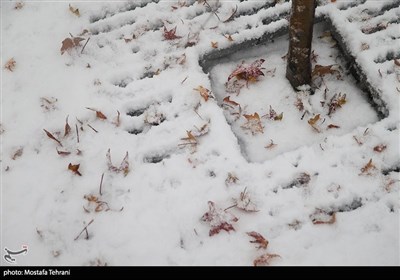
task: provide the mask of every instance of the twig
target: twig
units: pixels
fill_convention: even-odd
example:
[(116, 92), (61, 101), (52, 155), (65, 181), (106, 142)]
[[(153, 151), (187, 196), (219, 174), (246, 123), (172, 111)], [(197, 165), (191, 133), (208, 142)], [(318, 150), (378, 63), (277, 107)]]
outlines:
[(188, 76), (186, 76), (186, 78), (180, 83), (182, 84), (187, 80)]
[(87, 124), (89, 127), (97, 133), (99, 132), (89, 124)]
[(81, 55), (82, 54), (84, 50), (90, 39), (90, 37), (89, 37), (83, 47), (81, 51)]
[(89, 225), (91, 225), (93, 223), (94, 219), (92, 219), (83, 229), (79, 234), (74, 240), (75, 241), (81, 236), (84, 231), (86, 232), (86, 236), (85, 239), (89, 239), (89, 234), (87, 229)]
[(101, 197), (102, 194), (102, 186), (104, 174), (104, 172), (101, 177), (101, 180), (99, 188), (99, 193)]
[(226, 211), (232, 208), (237, 206), (237, 204), (235, 204), (223, 210)]
[(77, 136), (77, 143), (79, 143), (79, 133), (77, 124), (75, 124)]
[(234, 16), (236, 13), (238, 9), (238, 8), (237, 4), (236, 7), (232, 14), (231, 14), (229, 18), (222, 22), (225, 23), (231, 21), (234, 17)]

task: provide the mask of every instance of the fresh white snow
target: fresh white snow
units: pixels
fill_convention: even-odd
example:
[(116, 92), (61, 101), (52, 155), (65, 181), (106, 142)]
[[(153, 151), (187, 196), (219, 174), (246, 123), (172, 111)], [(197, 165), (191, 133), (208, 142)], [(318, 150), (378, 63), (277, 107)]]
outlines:
[[(266, 253), (277, 254), (281, 257), (272, 259), (270, 265), (399, 265), (399, 125), (400, 67), (391, 59), (380, 64), (373, 62), (391, 49), (398, 58), (400, 32), (397, 25), (371, 34), (360, 31), (366, 25), (396, 19), (398, 7), (375, 18), (355, 17), (362, 9), (379, 10), (387, 1), (368, 1), (358, 6), (348, 8), (349, 4), (362, 1), (327, 1), (316, 13), (329, 16), (386, 105), (389, 112), (388, 117), (380, 120), (353, 78), (346, 75), (345, 63), (329, 38), (317, 38), (325, 30), (321, 24), (316, 27), (313, 47), (320, 65), (340, 64), (342, 81), (331, 75), (325, 77), (328, 102), (335, 92), (346, 94), (347, 102), (328, 118), (326, 106), (321, 107), (324, 86), (310, 98), (310, 115), (303, 117), (294, 104), (296, 97), (285, 77), (285, 61), (280, 57), (286, 54), (288, 41), (285, 36), (263, 46), (236, 54), (205, 73), (198, 63), (202, 57), (213, 50), (212, 41), (221, 49), (287, 26), (288, 22), (284, 15), (290, 10), (290, 3), (281, 3), (264, 10), (252, 11), (263, 6), (257, 1), (208, 1), (222, 21), (228, 19), (237, 6), (238, 17), (224, 24), (200, 2), (188, 0), (176, 1), (93, 2), (89, 1), (70, 2), (73, 8), (79, 8), (79, 18), (69, 10), (68, 1), (25, 2), (21, 9), (15, 9), (16, 1), (1, 1), (1, 249), (19, 250), (23, 244), (29, 246), (28, 254), (16, 256), (18, 265), (253, 265), (253, 260)], [(264, 57), (264, 72), (277, 68), (273, 76), (268, 74), (242, 88), (239, 95), (230, 95), (231, 99), (241, 104), (243, 114), (267, 114), (270, 104), (277, 113), (284, 112), (282, 121), (262, 120), (265, 133), (253, 135), (241, 127), (246, 121), (242, 115), (236, 121), (221, 105), (225, 96), (224, 85), (229, 75), (243, 59), (247, 64)], [(247, 212), (235, 207), (225, 210), (239, 219), (234, 222), (229, 219), (234, 229), (210, 236), (210, 222), (200, 220), (209, 209), (209, 200), (219, 209), (226, 209), (236, 204), (245, 195), (257, 212)], [(61, 44), (70, 34), (84, 38), (79, 47), (60, 53)], [(246, 232), (257, 231), (270, 242), (267, 249), (257, 249)], [(318, 134), (306, 121), (319, 112), (326, 120)], [(164, 26), (169, 30), (177, 27), (175, 40), (166, 40), (163, 35)], [(128, 151), (129, 172), (117, 171)], [(206, 101), (196, 89), (200, 86), (210, 90), (212, 96)], [(12, 72), (3, 67), (12, 57), (16, 63)], [(79, 167), (80, 176), (67, 168), (70, 163)], [(279, 15), (271, 24), (263, 25), (262, 20)], [(89, 238), (79, 234), (92, 219), (88, 228)], [(43, 128), (59, 140), (62, 146), (47, 136)], [(106, 155), (109, 149), (114, 168), (110, 168)], [(64, 137), (67, 116), (71, 131)], [(271, 138), (277, 146), (266, 150)], [(331, 123), (338, 125), (339, 129), (325, 129)], [(103, 173), (102, 196), (98, 191)], [(102, 119), (95, 111), (101, 112), (108, 119)], [(82, 46), (91, 37), (82, 53)], [(371, 158), (373, 166), (366, 167)], [(370, 47), (362, 50), (362, 43)], [(132, 9), (135, 4), (144, 7)]]

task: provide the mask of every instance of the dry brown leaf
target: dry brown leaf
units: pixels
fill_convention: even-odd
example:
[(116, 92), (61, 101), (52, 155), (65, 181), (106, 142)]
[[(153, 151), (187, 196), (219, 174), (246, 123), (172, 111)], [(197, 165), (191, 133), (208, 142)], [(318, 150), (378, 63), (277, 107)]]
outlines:
[(117, 109), (117, 117), (115, 122), (114, 123), (116, 127), (119, 127), (120, 125), (120, 113)]
[(218, 49), (218, 42), (213, 42), (212, 40), (211, 45), (211, 47), (216, 49), (217, 47)]
[(338, 93), (340, 94), (335, 94), (331, 99), (328, 105), (329, 109), (328, 116), (329, 116), (333, 113), (339, 108), (340, 108), (347, 102), (346, 98), (346, 94)]
[(225, 102), (234, 106), (237, 106), (241, 107), (240, 104), (232, 100), (230, 100), (230, 96), (228, 96), (224, 98), (223, 101), (224, 102)]
[(61, 147), (63, 146), (59, 140), (55, 137), (48, 131), (45, 129), (43, 129), (48, 137), (53, 140), (57, 142)]
[(192, 133), (191, 131), (187, 131), (187, 136), (189, 137), (181, 138), (181, 140), (188, 141), (193, 143), (197, 143), (197, 139), (195, 137)]
[(194, 90), (199, 92), (201, 96), (202, 98), (203, 96), (203, 99), (207, 102), (210, 96), (211, 91), (207, 89), (200, 85), (196, 88)]
[(93, 111), (97, 112), (96, 113), (96, 117), (103, 120), (105, 120), (108, 118), (100, 111), (96, 110), (92, 108), (86, 107), (86, 109)]
[(58, 154), (58, 155), (65, 156), (71, 154), (71, 152), (65, 151), (61, 151), (56, 148), (56, 150)]
[(372, 175), (372, 173), (375, 169), (376, 171), (376, 167), (372, 162), (372, 157), (367, 164), (363, 167), (361, 169), (361, 173), (358, 175)]
[(72, 165), (74, 164), (69, 163), (68, 168), (68, 170), (72, 171), (73, 173), (77, 175), (82, 176), (82, 175), (79, 171), (80, 164)]
[(321, 132), (320, 131), (316, 126), (317, 123), (320, 119), (320, 114), (318, 114), (308, 120), (309, 125), (314, 128), (317, 132)]
[(376, 146), (372, 149), (376, 152), (379, 152), (380, 153), (384, 151), (387, 147), (386, 145), (382, 144)]
[(234, 40), (231, 35), (224, 35), (224, 36), (228, 41), (233, 42)]
[(256, 112), (252, 115), (248, 115), (246, 114), (242, 115), (246, 118), (247, 122), (243, 125), (241, 126), (242, 128), (250, 130), (254, 136), (257, 133), (263, 133), (263, 127), (258, 113)]
[(16, 60), (15, 62), (14, 58), (10, 58), (12, 59), (9, 59), (6, 63), (4, 67), (6, 67), (4, 68), (10, 71), (13, 72), (16, 66)]
[(394, 63), (395, 65), (400, 67), (400, 59), (394, 59)]
[(79, 46), (81, 41), (85, 40), (84, 38), (78, 37), (74, 37), (70, 38), (67, 38), (62, 41), (62, 46), (60, 50), (61, 51), (61, 55), (63, 55), (65, 51), (67, 51), (76, 47)]
[(336, 129), (340, 128), (340, 126), (334, 124), (330, 124), (326, 127), (329, 129), (337, 128)]
[(269, 243), (262, 235), (254, 231), (250, 232), (247, 232), (247, 235), (254, 238), (255, 240), (250, 241), (250, 243), (257, 243), (258, 245), (257, 249), (267, 249), (267, 247)]
[(25, 4), (26, 3), (19, 1), (21, 2), (16, 2), (14, 8), (15, 10), (19, 10), (23, 8)]
[(56, 104), (54, 104), (58, 101), (57, 98), (53, 97), (41, 97), (40, 99), (41, 103), (41, 107), (43, 108), (45, 112), (54, 111), (56, 108)]
[(233, 185), (231, 184), (236, 184), (239, 180), (237, 176), (230, 172), (229, 172), (225, 181), (226, 186)]
[(277, 146), (278, 145), (274, 143), (272, 139), (271, 139), (269, 144), (264, 147), (267, 149), (271, 149)]
[(201, 219), (202, 221), (209, 222), (211, 228), (209, 232), (209, 236), (212, 236), (219, 233), (222, 229), (223, 230), (229, 233), (229, 231), (236, 231), (231, 223), (239, 221), (237, 220), (239, 219), (232, 214), (228, 212), (217, 207), (216, 206), (214, 202), (210, 201), (208, 201), (209, 211), (204, 214)]
[(66, 117), (66, 122), (64, 132), (64, 137), (68, 135), (70, 133), (71, 129), (70, 125), (68, 123), (68, 118), (69, 116)]
[(78, 8), (75, 8), (69, 4), (69, 11), (75, 15), (79, 17), (80, 17), (80, 13)]
[(127, 151), (125, 156), (122, 161), (119, 167), (114, 166), (112, 163), (111, 158), (111, 153), (109, 148), (106, 155), (107, 161), (107, 165), (109, 170), (118, 173), (122, 171), (125, 177), (129, 172), (129, 156), (128, 151)]
[(23, 147), (19, 147), (13, 154), (12, 158), (11, 156), (12, 160), (16, 160), (17, 158), (22, 156), (23, 152)]
[(236, 207), (247, 212), (258, 212), (257, 205), (254, 203), (253, 203), (249, 194), (247, 191), (247, 187), (246, 187), (243, 192), (240, 193), (239, 198), (234, 198), (232, 199), (235, 204)]
[(311, 219), (313, 224), (315, 225), (322, 224), (334, 224), (336, 221), (336, 214), (335, 212), (331, 213), (328, 213), (320, 209), (319, 208), (316, 212), (311, 215), (310, 216)]
[(280, 255), (276, 254), (271, 254), (267, 253), (260, 256), (253, 261), (254, 266), (267, 265), (269, 265), (271, 260), (275, 258), (281, 258)]
[(312, 76), (313, 78), (318, 77), (323, 77), (330, 74), (332, 75), (336, 74), (337, 75), (337, 79), (339, 79), (341, 76), (339, 71), (333, 68), (337, 65), (329, 65), (325, 66), (319, 65), (315, 65), (314, 69), (312, 72)]

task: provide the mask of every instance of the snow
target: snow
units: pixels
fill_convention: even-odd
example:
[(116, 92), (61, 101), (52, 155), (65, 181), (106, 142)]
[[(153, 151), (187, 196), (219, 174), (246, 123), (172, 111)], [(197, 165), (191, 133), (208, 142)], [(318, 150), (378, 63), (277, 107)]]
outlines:
[[(347, 93), (347, 102), (328, 118), (327, 108), (320, 105), (324, 86), (309, 98), (308, 108), (314, 114), (320, 114), (339, 127), (318, 133), (306, 122), (312, 115), (301, 120), (302, 113), (294, 106), (295, 94), (285, 78), (285, 63), (281, 58), (287, 52), (287, 37), (278, 38), (266, 45), (243, 51), (221, 61), (205, 74), (198, 61), (212, 51), (211, 42), (218, 42), (220, 50), (286, 27), (290, 3), (284, 2), (263, 10), (259, 1), (210, 1), (211, 7), (217, 11), (222, 20), (228, 18), (237, 4), (238, 13), (233, 21), (223, 23), (203, 4), (187, 0), (187, 7), (179, 7), (179, 1), (95, 2), (70, 2), (80, 13), (80, 18), (71, 13), (66, 2), (24, 2), (22, 9), (14, 9), (15, 1), (1, 1), (1, 247), (17, 250), (23, 245), (29, 245), (28, 255), (16, 257), (19, 265), (252, 265), (255, 258), (265, 253), (280, 254), (270, 265), (399, 265), (399, 93), (398, 68), (392, 59), (378, 63), (374, 63), (391, 49), (398, 58), (398, 22), (378, 32), (365, 35), (360, 28), (395, 19), (398, 8), (392, 9), (375, 18), (353, 17), (363, 10), (379, 11), (386, 1), (338, 1), (317, 8), (317, 15), (327, 15), (341, 34), (372, 85), (377, 89), (389, 112), (386, 118), (380, 119), (367, 101), (366, 95), (346, 72), (344, 63), (330, 40), (317, 37), (324, 29), (323, 25), (316, 26), (313, 47), (320, 65), (340, 64), (343, 81), (333, 75), (323, 78), (329, 90), (327, 101), (337, 92)], [(221, 105), (228, 76), (243, 59), (249, 64), (260, 57), (266, 59), (264, 72), (277, 68), (274, 76), (267, 74), (230, 98), (240, 103), (245, 114), (267, 114), (270, 104), (277, 113), (284, 112), (283, 121), (262, 120), (265, 132), (253, 136), (241, 128), (245, 120), (242, 115), (236, 122)], [(234, 207), (226, 210), (239, 219), (232, 224), (235, 230), (209, 236), (210, 224), (201, 220), (211, 200), (220, 210), (232, 207), (244, 190), (259, 212), (247, 212)], [(60, 55), (61, 42), (70, 34), (90, 39), (82, 54), (82, 46)], [(109, 171), (106, 154), (109, 148), (113, 166), (119, 167), (128, 151), (129, 173)], [(257, 231), (269, 241), (268, 250), (258, 249), (246, 232)], [(320, 215), (330, 217), (334, 212), (336, 220), (333, 224), (313, 224), (312, 218)], [(168, 41), (163, 36), (163, 25), (169, 30), (176, 26), (179, 39)], [(206, 100), (196, 90), (200, 85), (212, 91), (213, 98)], [(67, 169), (69, 163), (79, 164), (80, 177)], [(95, 211), (97, 201), (106, 202), (110, 210)], [(12, 72), (3, 67), (11, 57), (17, 64)], [(88, 239), (78, 235), (91, 220)], [(44, 128), (61, 141), (62, 147), (47, 136)], [(185, 47), (189, 35), (195, 37), (195, 46)], [(86, 107), (100, 111), (108, 118), (103, 120)], [(72, 132), (64, 137), (66, 116)], [(309, 174), (309, 182), (298, 183), (303, 173)], [(189, 143), (188, 131), (195, 135), (196, 145)], [(271, 138), (278, 145), (272, 149), (265, 149)], [(371, 158), (375, 168), (362, 172)], [(269, 24), (263, 26), (262, 21), (280, 15)], [(362, 42), (369, 44), (369, 49), (359, 50)], [(382, 144), (387, 148), (380, 152), (373, 150)], [(103, 173), (102, 196), (98, 192)], [(232, 35), (233, 43), (222, 35)], [(80, 35), (85, 28), (92, 33)], [(57, 149), (71, 154), (59, 155)], [(239, 179), (229, 181), (229, 174)], [(15, 154), (22, 147), (22, 155)]]

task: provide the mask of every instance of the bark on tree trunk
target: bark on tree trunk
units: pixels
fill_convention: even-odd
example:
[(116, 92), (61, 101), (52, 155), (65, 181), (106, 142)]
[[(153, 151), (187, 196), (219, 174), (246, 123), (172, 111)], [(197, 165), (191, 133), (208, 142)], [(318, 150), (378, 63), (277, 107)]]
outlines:
[(289, 46), (286, 76), (294, 89), (304, 84), (309, 85), (311, 84), (311, 63), (310, 59), (311, 51), (311, 45), (313, 30), (313, 24), (315, 12), (316, 0), (292, 0), (292, 9), (289, 28)]

